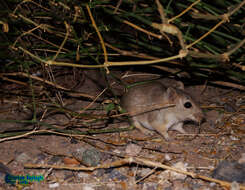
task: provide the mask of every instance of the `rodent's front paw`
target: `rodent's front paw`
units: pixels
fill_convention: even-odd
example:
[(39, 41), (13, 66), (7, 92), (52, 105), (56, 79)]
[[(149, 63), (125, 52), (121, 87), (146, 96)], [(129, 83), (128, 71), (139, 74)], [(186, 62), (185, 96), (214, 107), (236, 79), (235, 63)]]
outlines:
[(169, 133), (165, 133), (164, 135), (163, 133), (163, 136), (166, 141), (170, 141), (171, 139), (168, 134)]
[(152, 136), (154, 133), (154, 131), (152, 131), (141, 126), (141, 125), (138, 121), (134, 121), (134, 123), (133, 123), (136, 128), (140, 130), (140, 131), (146, 135), (148, 135)]
[(168, 130), (166, 129), (168, 129), (165, 124), (161, 124), (159, 125), (155, 125), (154, 128), (163, 138), (164, 136), (164, 138), (166, 141), (170, 141), (171, 139), (168, 134)]

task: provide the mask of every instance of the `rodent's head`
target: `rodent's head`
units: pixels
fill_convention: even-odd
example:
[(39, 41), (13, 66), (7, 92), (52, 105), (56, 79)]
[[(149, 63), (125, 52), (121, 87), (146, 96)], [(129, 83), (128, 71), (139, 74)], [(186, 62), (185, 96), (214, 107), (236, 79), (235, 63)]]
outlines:
[(167, 90), (167, 92), (168, 98), (171, 104), (175, 104), (174, 110), (176, 118), (181, 121), (191, 120), (200, 123), (204, 118), (204, 116), (202, 111), (198, 105), (192, 98), (190, 98), (192, 97), (182, 90), (169, 87)]

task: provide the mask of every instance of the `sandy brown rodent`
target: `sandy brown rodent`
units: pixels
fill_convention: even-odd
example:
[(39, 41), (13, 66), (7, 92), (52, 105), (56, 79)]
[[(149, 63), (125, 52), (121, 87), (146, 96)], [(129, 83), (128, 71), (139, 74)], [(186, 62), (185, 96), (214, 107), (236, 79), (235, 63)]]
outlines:
[(170, 140), (167, 132), (170, 128), (178, 131), (182, 133), (185, 133), (184, 129), (182, 128), (184, 121), (189, 120), (200, 123), (204, 117), (202, 110), (200, 108), (193, 100), (183, 89), (185, 85), (181, 85), (177, 88), (170, 87), (166, 87), (160, 82), (152, 82), (132, 87), (124, 94), (121, 100), (121, 105), (129, 114), (133, 125), (144, 133), (146, 134), (150, 132), (149, 130), (154, 130), (161, 134), (166, 140)]

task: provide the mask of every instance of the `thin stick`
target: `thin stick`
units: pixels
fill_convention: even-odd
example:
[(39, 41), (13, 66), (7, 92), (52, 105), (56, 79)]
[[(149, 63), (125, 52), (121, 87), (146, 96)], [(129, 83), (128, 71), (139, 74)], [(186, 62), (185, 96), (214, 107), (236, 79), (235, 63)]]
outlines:
[(70, 31), (70, 27), (67, 23), (66, 20), (64, 23), (66, 28), (66, 32), (65, 37), (58, 50), (56, 53), (56, 55), (51, 59), (54, 61), (60, 53), (64, 46), (69, 36)]
[(159, 39), (162, 39), (162, 35), (155, 34), (144, 29), (126, 20), (123, 20), (123, 24), (124, 23), (142, 32), (147, 34), (148, 35), (155, 37)]
[(157, 8), (158, 8), (158, 12), (159, 12), (162, 23), (168, 23), (168, 21), (164, 12), (164, 10), (160, 2), (158, 1), (160, 0), (156, 0)]
[(82, 114), (83, 113), (94, 104), (97, 99), (108, 89), (106, 88), (104, 89), (103, 90), (103, 91), (98, 94), (90, 104), (83, 109), (84, 110), (79, 111), (79, 114)]
[(183, 54), (179, 54), (174, 56), (165, 58), (153, 60), (137, 61), (118, 62), (107, 62), (107, 64), (105, 65), (83, 65), (70, 63), (62, 62), (50, 61), (52, 60), (50, 60), (45, 63), (51, 65), (64, 66), (74, 67), (85, 68), (103, 68), (113, 66), (118, 66), (135, 65), (147, 65), (157, 63), (164, 62), (168, 62), (168, 61), (180, 58), (183, 58), (184, 56)]
[(109, 71), (107, 67), (108, 60), (107, 51), (105, 46), (104, 41), (96, 25), (96, 23), (93, 17), (89, 7), (87, 3), (86, 6), (86, 7), (90, 18), (93, 26), (94, 27), (99, 38), (101, 43), (104, 54), (104, 61), (105, 59), (104, 65), (107, 73), (108, 75)]
[(191, 9), (194, 5), (198, 4), (201, 0), (197, 0), (197, 1), (193, 3), (187, 8), (178, 15), (168, 20), (168, 23), (172, 22), (176, 19), (180, 17)]
[(235, 52), (235, 51), (241, 47), (242, 47), (245, 42), (245, 38), (240, 42), (233, 48), (229, 51), (224, 53), (223, 55), (229, 56)]
[(225, 20), (223, 20), (218, 23), (206, 33), (198, 39), (192, 43), (186, 46), (187, 49), (191, 47), (197, 43), (199, 42), (206, 37), (215, 30), (221, 25), (227, 21)]
[(235, 88), (242, 90), (245, 90), (245, 86), (233, 83), (229, 82), (219, 81), (209, 81), (209, 83), (212, 83), (224, 86)]

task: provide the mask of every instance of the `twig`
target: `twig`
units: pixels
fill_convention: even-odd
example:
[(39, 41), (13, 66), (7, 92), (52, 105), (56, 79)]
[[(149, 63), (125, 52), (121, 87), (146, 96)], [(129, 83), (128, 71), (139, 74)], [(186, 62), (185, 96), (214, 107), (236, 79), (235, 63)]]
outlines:
[(162, 39), (162, 35), (155, 34), (144, 29), (126, 20), (123, 20), (123, 24), (124, 23), (142, 32), (147, 34), (148, 35), (155, 37), (159, 39)]
[(6, 33), (9, 32), (9, 27), (8, 23), (4, 22), (0, 20), (0, 26), (2, 23), (2, 31)]
[(194, 5), (198, 4), (201, 0), (198, 0), (193, 3), (178, 15), (177, 15), (174, 17), (168, 20), (168, 23), (170, 23), (176, 19), (180, 17), (191, 9)]
[(122, 3), (122, 0), (119, 0), (113, 13), (116, 14), (119, 8)]
[(19, 46), (18, 49), (22, 51), (31, 57), (38, 61), (42, 63), (46, 63), (47, 65), (46, 61), (37, 56), (33, 54), (27, 50)]
[(154, 60), (136, 61), (118, 62), (112, 62), (108, 61), (106, 65), (84, 65), (69, 63), (63, 62), (59, 62), (48, 60), (50, 61), (45, 62), (45, 63), (50, 65), (65, 66), (73, 67), (84, 68), (103, 68), (113, 66), (118, 66), (135, 65), (146, 65), (158, 63), (163, 62), (167, 62), (171, 60), (174, 60), (180, 58), (182, 58), (187, 55), (184, 53), (185, 54), (180, 54), (170, 57), (159, 59)]
[(232, 54), (238, 49), (243, 46), (243, 45), (245, 42), (245, 38), (234, 47), (229, 51), (222, 54), (227, 56), (228, 56), (228, 57)]
[(104, 54), (104, 62), (105, 60), (104, 64), (107, 74), (109, 74), (109, 71), (107, 67), (108, 60), (107, 51), (105, 46), (104, 41), (96, 25), (96, 23), (93, 17), (89, 7), (87, 3), (86, 6), (86, 7), (89, 14), (89, 16), (91, 20), (92, 24), (95, 29), (98, 36), (100, 40), (100, 44), (101, 43)]
[(218, 23), (206, 33), (198, 39), (192, 43), (186, 46), (187, 49), (193, 46), (197, 43), (199, 42), (206, 37), (211, 33), (216, 30), (219, 26), (226, 22), (227, 21), (223, 19), (223, 20)]
[(80, 111), (79, 110), (79, 114), (82, 114), (83, 113), (92, 106), (95, 102), (107, 89), (106, 87), (105, 89), (101, 90), (103, 91), (99, 93), (90, 104)]
[(236, 63), (231, 64), (236, 67), (242, 69), (240, 70), (245, 71), (245, 65), (241, 65)]
[(15, 83), (20, 85), (27, 86), (28, 86), (28, 84), (24, 82), (19, 81), (12, 79), (6, 78), (8, 77), (3, 76), (3, 74), (0, 74), (0, 77), (4, 80)]
[(245, 86), (233, 83), (229, 82), (221, 81), (209, 81), (209, 83), (217, 84), (220, 85), (228, 87), (236, 88), (241, 90), (245, 90)]
[(114, 50), (115, 51), (116, 51), (120, 54), (124, 56), (128, 56), (140, 58), (149, 59), (159, 59), (159, 58), (148, 55), (143, 53), (139, 53), (135, 51), (132, 51), (122, 50), (107, 43), (105, 43), (106, 46)]
[(65, 37), (58, 50), (55, 55), (52, 59), (54, 61), (57, 57), (63, 48), (67, 40), (70, 33), (70, 27), (66, 21), (64, 23), (66, 28), (66, 32)]
[(159, 12), (162, 23), (168, 23), (168, 21), (165, 14), (164, 10), (160, 2), (158, 1), (160, 0), (156, 0), (157, 8), (158, 8), (158, 12)]

